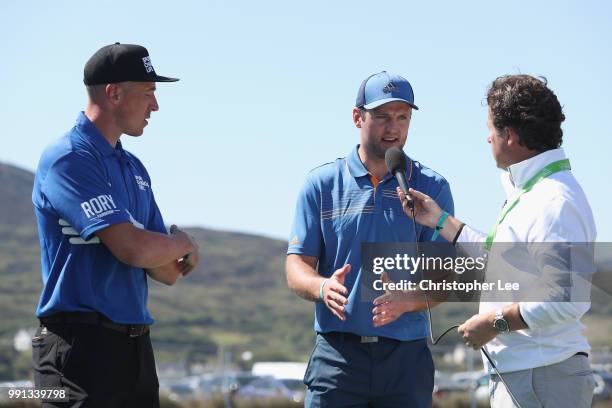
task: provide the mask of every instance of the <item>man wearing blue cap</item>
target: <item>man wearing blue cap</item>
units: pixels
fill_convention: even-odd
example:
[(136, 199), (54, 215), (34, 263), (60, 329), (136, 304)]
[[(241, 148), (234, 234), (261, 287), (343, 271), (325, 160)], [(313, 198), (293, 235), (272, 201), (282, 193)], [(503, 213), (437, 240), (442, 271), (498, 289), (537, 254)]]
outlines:
[[(417, 237), (411, 220), (404, 212), (395, 191), (398, 183), (385, 164), (385, 153), (390, 148), (402, 148), (406, 142), (412, 111), (417, 109), (411, 84), (401, 76), (383, 71), (367, 78), (361, 85), (352, 114), (353, 121), (360, 133), (360, 142), (347, 156), (316, 168), (310, 172), (298, 198), (287, 254), (286, 268), (289, 287), (303, 298), (316, 302), (314, 328), (317, 333), (316, 343), (303, 380), (308, 387), (305, 405), (309, 407), (430, 407), (432, 402), (434, 366), (426, 341), (428, 333), (427, 317), (419, 304), (394, 300), (373, 304), (360, 298), (361, 243), (431, 241), (434, 229), (422, 228)], [(426, 190), (448, 213), (453, 213), (453, 201), (448, 183), (443, 177), (407, 156), (406, 178), (413, 188)]]

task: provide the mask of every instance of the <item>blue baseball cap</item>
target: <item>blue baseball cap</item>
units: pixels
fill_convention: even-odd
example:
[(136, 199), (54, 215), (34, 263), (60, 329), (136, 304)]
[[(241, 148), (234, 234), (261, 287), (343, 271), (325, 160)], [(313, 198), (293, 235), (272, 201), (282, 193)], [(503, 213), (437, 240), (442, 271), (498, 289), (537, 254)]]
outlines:
[(359, 89), (355, 105), (357, 108), (372, 109), (387, 103), (395, 101), (402, 101), (408, 104), (413, 108), (418, 110), (418, 108), (414, 103), (414, 95), (413, 90), (409, 82), (404, 78), (396, 74), (384, 71), (371, 75), (363, 81)]

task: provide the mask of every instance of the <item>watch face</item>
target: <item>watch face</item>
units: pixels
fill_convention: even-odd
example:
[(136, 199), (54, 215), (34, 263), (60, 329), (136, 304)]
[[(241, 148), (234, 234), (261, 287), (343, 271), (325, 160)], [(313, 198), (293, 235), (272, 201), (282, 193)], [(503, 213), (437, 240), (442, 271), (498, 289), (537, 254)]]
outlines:
[(503, 319), (497, 319), (496, 321), (495, 319), (494, 325), (497, 331), (500, 332), (504, 332), (508, 331), (508, 326), (507, 322)]

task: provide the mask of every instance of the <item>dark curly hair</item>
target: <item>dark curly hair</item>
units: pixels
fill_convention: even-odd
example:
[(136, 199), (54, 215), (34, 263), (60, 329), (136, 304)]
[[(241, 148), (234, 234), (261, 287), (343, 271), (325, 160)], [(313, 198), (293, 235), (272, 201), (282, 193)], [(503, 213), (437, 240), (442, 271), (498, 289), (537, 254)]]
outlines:
[(545, 77), (537, 78), (527, 75), (508, 75), (500, 77), (493, 81), (487, 93), (487, 103), (491, 110), (493, 126), (500, 131), (507, 127), (512, 128), (518, 133), (520, 144), (531, 150), (541, 152), (560, 147), (562, 143), (563, 132), (560, 125), (565, 119), (561, 106), (554, 92), (547, 87), (547, 81)]

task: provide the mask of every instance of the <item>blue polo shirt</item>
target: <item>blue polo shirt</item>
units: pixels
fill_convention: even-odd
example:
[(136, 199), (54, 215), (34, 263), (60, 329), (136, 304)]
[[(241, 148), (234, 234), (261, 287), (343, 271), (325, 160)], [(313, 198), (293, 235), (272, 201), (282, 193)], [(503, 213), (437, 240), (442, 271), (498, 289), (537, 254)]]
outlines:
[(115, 224), (129, 222), (140, 228), (166, 234), (164, 223), (154, 198), (148, 173), (140, 161), (133, 155), (123, 149), (119, 141), (114, 149), (81, 111), (74, 127), (66, 134), (47, 148), (42, 155), (37, 169), (32, 196), (37, 220), (41, 251), (43, 288), (36, 314), (41, 317), (64, 311), (100, 312), (117, 323), (134, 324), (152, 324), (153, 320), (146, 307), (148, 290), (146, 272), (141, 269), (120, 262), (94, 234), (98, 231)]
[[(344, 322), (335, 317), (322, 302), (316, 302), (314, 330), (321, 333), (334, 331), (349, 332), (364, 336), (382, 336), (405, 341), (425, 338), (428, 334), (427, 316), (425, 312), (405, 313), (393, 323), (375, 329), (372, 323), (372, 302), (361, 301), (359, 286), (361, 270), (361, 244), (368, 242), (375, 243), (394, 242), (416, 242), (412, 221), (404, 212), (396, 194), (397, 180), (390, 173), (374, 187), (367, 169), (358, 157), (358, 146), (345, 158), (341, 158), (312, 170), (299, 194), (287, 253), (318, 257), (318, 273), (325, 277), (331, 276), (333, 272), (346, 264), (351, 264), (352, 269), (346, 276), (345, 285), (349, 293)], [(453, 200), (448, 182), (438, 173), (407, 157), (407, 178), (411, 187), (430, 196), (447, 212), (454, 214)], [(430, 242), (434, 230), (425, 227), (416, 229), (421, 242)], [(446, 242), (440, 237), (440, 242)]]

